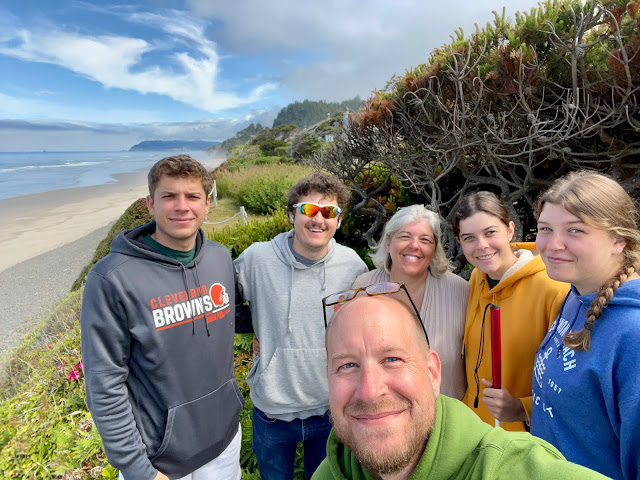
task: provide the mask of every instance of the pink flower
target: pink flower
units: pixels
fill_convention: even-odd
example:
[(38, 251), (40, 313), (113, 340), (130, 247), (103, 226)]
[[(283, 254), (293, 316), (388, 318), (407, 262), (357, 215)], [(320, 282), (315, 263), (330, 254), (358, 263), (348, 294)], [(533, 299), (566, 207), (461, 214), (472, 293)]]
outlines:
[(52, 349), (52, 345), (50, 343), (49, 345), (48, 343), (47, 348), (51, 350)]
[(83, 369), (83, 363), (81, 362), (75, 366), (79, 369)]
[(68, 375), (69, 379), (69, 381), (79, 380), (80, 378), (80, 374), (76, 367), (74, 366), (71, 370)]
[(58, 364), (56, 367), (56, 368), (59, 372), (62, 368), (62, 364)]

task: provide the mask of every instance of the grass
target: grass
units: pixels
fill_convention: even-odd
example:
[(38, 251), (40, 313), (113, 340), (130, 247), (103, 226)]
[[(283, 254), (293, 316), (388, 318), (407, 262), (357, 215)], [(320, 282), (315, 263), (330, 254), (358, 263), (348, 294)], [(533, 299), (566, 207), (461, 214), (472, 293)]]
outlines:
[[(222, 229), (226, 226), (232, 227), (241, 224), (241, 219), (239, 215), (234, 218), (233, 217), (240, 212), (240, 205), (232, 198), (222, 198), (217, 200), (217, 205), (215, 208), (212, 201), (208, 214), (202, 227), (203, 231), (207, 234), (211, 234)], [(261, 215), (257, 215), (247, 212), (247, 222), (262, 217)], [(215, 223), (210, 225), (206, 222)]]

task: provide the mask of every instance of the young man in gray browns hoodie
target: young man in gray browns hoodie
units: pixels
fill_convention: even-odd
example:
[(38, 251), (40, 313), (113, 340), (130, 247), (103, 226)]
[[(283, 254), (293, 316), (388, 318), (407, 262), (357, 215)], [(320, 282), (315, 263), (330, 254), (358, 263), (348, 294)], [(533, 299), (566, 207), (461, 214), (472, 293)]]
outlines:
[(242, 477), (239, 462), (241, 438), (238, 414), (245, 402), (234, 379), (233, 341), (235, 324), (235, 296), (233, 264), (228, 249), (207, 239), (200, 227), (209, 208), (210, 178), (205, 168), (189, 156), (179, 155), (161, 160), (150, 169), (147, 205), (155, 221), (121, 233), (112, 242), (111, 253), (95, 265), (88, 275), (81, 312), (81, 340), (88, 406), (102, 439), (109, 462), (120, 471), (120, 478), (127, 480), (181, 479), (196, 480), (238, 480)]
[(295, 183), (288, 195), (288, 212), (294, 229), (278, 235), (270, 241), (257, 243), (246, 249), (234, 262), (240, 296), (249, 303), (254, 330), (259, 341), (259, 353), (247, 378), (253, 403), (253, 447), (262, 480), (292, 479), (296, 446), (303, 443), (305, 473), (309, 479), (326, 454), (326, 443), (331, 427), (328, 414), (328, 395), (322, 298), (332, 292), (349, 288), (357, 276), (367, 271), (366, 265), (352, 249), (337, 244), (333, 237), (340, 224), (343, 210), (347, 205), (351, 195), (349, 190), (337, 177), (317, 172)]

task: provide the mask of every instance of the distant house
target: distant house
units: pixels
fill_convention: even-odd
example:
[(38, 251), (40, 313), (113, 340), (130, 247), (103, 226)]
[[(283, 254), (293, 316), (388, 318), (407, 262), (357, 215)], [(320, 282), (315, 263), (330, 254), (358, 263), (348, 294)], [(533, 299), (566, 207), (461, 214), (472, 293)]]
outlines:
[(319, 140), (323, 142), (333, 142), (334, 140), (334, 135), (329, 133), (328, 134), (324, 134), (319, 136)]

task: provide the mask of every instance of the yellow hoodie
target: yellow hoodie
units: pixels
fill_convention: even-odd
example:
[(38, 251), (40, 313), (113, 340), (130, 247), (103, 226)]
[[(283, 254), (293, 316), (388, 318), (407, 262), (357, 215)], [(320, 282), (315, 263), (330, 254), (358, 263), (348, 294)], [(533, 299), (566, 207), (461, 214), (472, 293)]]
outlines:
[[(476, 382), (474, 376), (479, 350), (483, 316), (487, 304), (492, 303), (501, 307), (501, 318), (502, 386), (522, 402), (529, 420), (532, 404), (532, 376), (535, 353), (559, 312), (570, 285), (552, 280), (547, 276), (545, 266), (541, 258), (531, 252), (535, 247), (535, 243), (513, 243), (512, 247), (520, 249), (515, 251), (518, 260), (504, 275), (500, 282), (491, 291), (485, 274), (476, 268), (470, 277), (470, 295), (467, 309), (463, 350), (468, 386), (463, 401), (487, 423), (494, 425), (495, 421), (481, 400), (484, 385), (480, 383), (478, 407), (474, 408), (476, 393)], [(492, 381), (490, 314), (487, 310), (485, 322), (484, 349), (482, 360), (478, 370), (478, 378)], [(507, 430), (520, 431), (525, 430), (524, 422), (501, 422), (501, 427)]]

